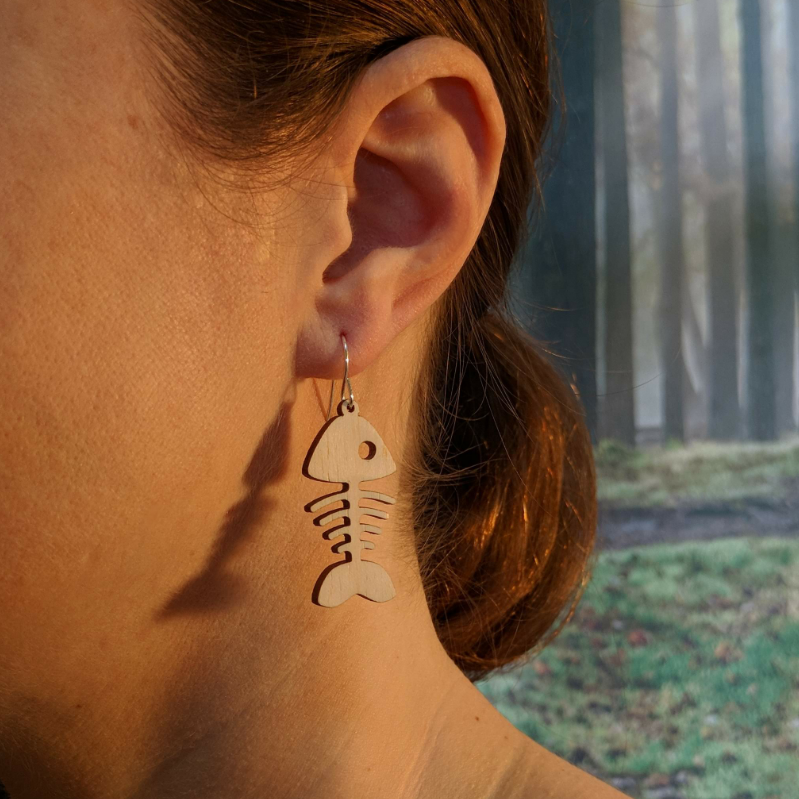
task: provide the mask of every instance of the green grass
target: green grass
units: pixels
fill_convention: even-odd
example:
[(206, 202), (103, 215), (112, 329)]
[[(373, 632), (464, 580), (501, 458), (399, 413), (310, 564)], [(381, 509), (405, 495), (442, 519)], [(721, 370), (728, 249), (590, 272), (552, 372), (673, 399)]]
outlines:
[(734, 507), (735, 502), (753, 497), (784, 498), (799, 491), (799, 438), (790, 437), (774, 444), (742, 443), (731, 444), (698, 442), (685, 446), (670, 446), (632, 450), (616, 442), (608, 440), (601, 442), (596, 451), (599, 497), (602, 502), (618, 506), (662, 506), (687, 501), (722, 501)]
[[(481, 689), (516, 726), (555, 753), (607, 780), (626, 778), (619, 786), (632, 797), (683, 796), (687, 799), (799, 799), (799, 540), (742, 538), (604, 552), (599, 555), (593, 578), (571, 623), (536, 660), (513, 672), (498, 675), (480, 684)], [(673, 786), (678, 793), (668, 794), (663, 786)]]

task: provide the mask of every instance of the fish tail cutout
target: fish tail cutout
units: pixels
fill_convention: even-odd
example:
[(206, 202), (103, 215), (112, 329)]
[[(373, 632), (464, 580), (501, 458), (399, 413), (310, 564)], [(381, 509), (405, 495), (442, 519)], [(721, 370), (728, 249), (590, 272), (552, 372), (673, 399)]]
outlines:
[(357, 594), (374, 602), (385, 602), (394, 597), (396, 592), (390, 577), (384, 568), (376, 562), (357, 559), (339, 562), (326, 569), (318, 588), (317, 603), (326, 607), (335, 607)]

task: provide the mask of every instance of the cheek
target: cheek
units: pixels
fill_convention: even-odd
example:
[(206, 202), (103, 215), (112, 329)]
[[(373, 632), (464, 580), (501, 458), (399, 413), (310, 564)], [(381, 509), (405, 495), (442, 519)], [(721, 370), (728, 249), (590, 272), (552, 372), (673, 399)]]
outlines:
[(44, 619), (74, 628), (103, 613), (116, 618), (121, 607), (161, 601), (164, 593), (184, 579), (187, 552), (196, 548), (198, 559), (242, 491), (242, 477), (254, 447), (280, 406), (281, 386), (289, 380), (291, 351), (284, 290), (262, 249), (242, 258), (241, 248), (201, 222), (194, 211), (135, 192), (135, 179), (106, 174), (105, 189), (77, 173), (16, 194), (7, 202), (0, 258), (0, 551), (5, 581), (14, 588), (0, 604), (0, 636), (7, 644)]
[(260, 440), (276, 414), (292, 374), (292, 293), (281, 254), (272, 251), (266, 231), (256, 241), (216, 209), (238, 216), (228, 203), (216, 202), (160, 145), (157, 124), (135, 87), (124, 83), (128, 27), (113, 36), (99, 29), (83, 40), (69, 26), (78, 12), (70, 7), (54, 30), (65, 51), (45, 40), (32, 52), (13, 51), (0, 34), (0, 106), (5, 110), (0, 129), (0, 560), (4, 587), (0, 601), (0, 695), (24, 679), (75, 683), (93, 676), (85, 665), (93, 653), (115, 648), (131, 657), (139, 650), (138, 632), (151, 628), (154, 612), (205, 566), (229, 511), (247, 492), (242, 479)]

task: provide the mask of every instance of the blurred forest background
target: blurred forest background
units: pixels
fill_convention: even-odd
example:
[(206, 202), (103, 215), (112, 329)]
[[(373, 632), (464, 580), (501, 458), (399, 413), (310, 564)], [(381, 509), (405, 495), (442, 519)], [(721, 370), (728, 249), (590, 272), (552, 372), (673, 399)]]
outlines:
[(799, 0), (550, 0), (562, 99), (551, 139), (543, 206), (530, 206), (530, 238), (520, 254), (513, 294), (515, 315), (541, 342), (581, 398), (597, 451), (601, 524), (593, 576), (574, 616), (555, 641), (522, 668), (491, 678), (480, 686), (501, 711), (537, 741), (634, 797), (645, 799), (799, 799), (799, 329), (796, 304), (799, 281)]

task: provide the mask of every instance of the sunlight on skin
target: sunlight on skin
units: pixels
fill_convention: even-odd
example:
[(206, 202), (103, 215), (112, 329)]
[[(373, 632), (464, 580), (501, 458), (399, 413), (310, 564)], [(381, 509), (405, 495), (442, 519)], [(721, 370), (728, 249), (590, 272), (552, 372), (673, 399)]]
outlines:
[[(381, 556), (391, 571), (398, 597), (382, 605), (355, 598), (333, 611), (310, 603), (313, 582), (332, 556), (304, 507), (319, 491), (301, 472), (305, 452), (324, 418), (328, 383), (341, 372), (337, 332), (315, 318), (323, 270), (350, 245), (345, 167), (353, 169), (359, 143), (368, 134), (390, 143), (401, 134), (370, 129), (369, 114), (351, 114), (323, 168), (342, 163), (342, 173), (253, 196), (206, 183), (169, 144), (169, 134), (150, 105), (133, 25), (123, 2), (0, 0), (0, 104), (6, 110), (0, 132), (0, 408), (0, 551), (6, 588), (0, 614), (0, 777), (15, 799), (176, 796), (180, 795), (346, 797), (529, 796), (619, 796), (518, 733), (456, 668), (436, 638), (412, 552), (412, 532), (401, 511), (402, 469), (379, 487), (400, 500), (381, 538)], [(494, 188), (502, 145), (501, 113), (477, 58), (456, 44), (436, 40), (408, 45), (382, 62), (352, 101), (377, 113), (397, 91), (406, 92), (405, 113), (412, 114), (420, 96), (407, 81), (451, 69), (479, 88), (481, 101), (461, 111), (488, 119), (489, 138), (478, 159), (455, 123), (430, 118), (442, 152), (440, 193), (449, 191), (469, 163), (476, 167), (451, 200), (464, 210), (436, 229), (438, 260), (413, 273), (408, 266), (426, 238), (393, 255), (397, 291), (424, 284), (400, 321), (369, 313), (361, 324), (345, 295), (343, 321), (352, 325), (358, 401), (398, 461), (407, 452), (408, 386), (429, 307), (453, 278), (479, 230)], [(379, 181), (365, 168), (359, 201), (366, 206)], [(238, 225), (230, 218), (258, 219), (256, 228)]]

